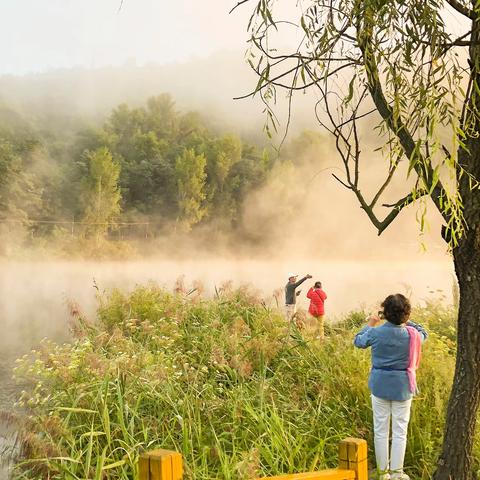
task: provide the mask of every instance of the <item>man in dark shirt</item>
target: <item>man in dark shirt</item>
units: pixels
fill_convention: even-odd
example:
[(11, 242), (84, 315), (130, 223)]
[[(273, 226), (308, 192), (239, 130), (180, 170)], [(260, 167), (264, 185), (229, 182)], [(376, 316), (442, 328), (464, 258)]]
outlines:
[(306, 280), (313, 277), (309, 274), (297, 281), (298, 275), (294, 274), (289, 274), (288, 281), (285, 287), (285, 315), (287, 320), (291, 321), (296, 311), (296, 297), (302, 292), (300, 291), (296, 292), (296, 288), (300, 285)]

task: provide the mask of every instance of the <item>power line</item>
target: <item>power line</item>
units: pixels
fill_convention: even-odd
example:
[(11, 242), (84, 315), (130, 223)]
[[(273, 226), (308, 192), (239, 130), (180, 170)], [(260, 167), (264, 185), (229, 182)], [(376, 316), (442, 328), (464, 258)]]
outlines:
[(109, 225), (115, 226), (146, 225), (150, 225), (150, 222), (89, 222), (70, 220), (72, 221), (60, 220), (43, 220), (31, 219), (31, 218), (23, 220), (19, 219), (12, 219), (6, 218), (4, 219), (0, 219), (0, 223), (26, 223), (47, 224), (70, 225), (74, 224), (77, 225), (82, 225), (111, 226)]

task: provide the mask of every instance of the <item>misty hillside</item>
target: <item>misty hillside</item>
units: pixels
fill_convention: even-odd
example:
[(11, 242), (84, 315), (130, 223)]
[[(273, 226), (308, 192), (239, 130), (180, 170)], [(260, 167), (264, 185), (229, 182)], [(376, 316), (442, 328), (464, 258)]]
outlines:
[[(301, 93), (295, 98), (296, 108), (289, 135), (279, 158), (270, 145), (263, 128), (265, 117), (259, 99), (232, 100), (234, 96), (243, 94), (255, 87), (256, 80), (239, 51), (181, 64), (68, 69), (29, 75), (0, 77), (0, 239), (10, 239), (1, 243), (0, 254), (11, 255), (20, 246), (45, 245), (70, 254), (87, 251), (85, 245), (77, 241), (91, 238), (94, 251), (98, 251), (100, 238), (127, 239), (162, 235), (170, 246), (179, 244), (168, 240), (170, 233), (193, 228), (196, 241), (211, 246), (213, 234), (216, 239), (231, 238), (237, 251), (240, 242), (298, 251), (319, 251), (315, 239), (322, 238), (322, 251), (329, 252), (332, 247), (346, 255), (355, 255), (371, 242), (372, 227), (350, 193), (333, 180), (332, 172), (339, 169), (338, 157), (333, 145), (313, 120), (313, 99)], [(409, 251), (418, 251), (416, 212), (412, 208), (382, 237), (380, 250), (390, 252), (389, 240), (406, 244)], [(372, 150), (366, 154), (364, 188), (370, 192), (382, 177), (386, 163)], [(394, 201), (405, 192), (404, 180), (400, 179), (387, 193), (389, 200)], [(357, 229), (355, 237), (337, 219), (353, 214)], [(280, 97), (276, 108), (281, 126), (286, 125), (285, 108)], [(109, 181), (109, 189), (101, 199), (95, 196), (96, 185)], [(435, 238), (439, 220), (434, 216), (432, 232)], [(284, 221), (290, 222), (291, 232), (284, 236)], [(368, 140), (373, 134), (370, 127), (363, 134)], [(97, 224), (99, 228), (88, 231), (87, 225)], [(313, 220), (309, 205), (316, 205)]]

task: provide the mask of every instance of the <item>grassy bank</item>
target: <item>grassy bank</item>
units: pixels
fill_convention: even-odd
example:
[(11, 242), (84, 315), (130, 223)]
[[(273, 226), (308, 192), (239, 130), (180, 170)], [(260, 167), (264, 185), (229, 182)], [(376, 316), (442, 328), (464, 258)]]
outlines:
[[(17, 405), (21, 416), (22, 455), (13, 478), (90, 479), (130, 479), (134, 477), (139, 452), (156, 447), (178, 449), (184, 456), (187, 479), (248, 479), (256, 476), (308, 470), (336, 465), (337, 442), (345, 436), (364, 437), (372, 447), (371, 415), (367, 385), (370, 353), (353, 349), (352, 338), (365, 316), (360, 312), (352, 313), (327, 332), (328, 336), (323, 345), (312, 341), (303, 329), (288, 332), (279, 313), (269, 309), (248, 289), (221, 289), (215, 299), (207, 300), (180, 292), (173, 294), (149, 284), (127, 295), (116, 290), (99, 298), (98, 318), (94, 325), (88, 322), (73, 308), (75, 342), (66, 346), (44, 342), (36, 352), (18, 361), (16, 375), (26, 386)], [(445, 407), (454, 366), (454, 310), (434, 304), (415, 310), (415, 319), (425, 324), (430, 331), (419, 376), (421, 394), (414, 401), (406, 463), (413, 479), (429, 479), (440, 444)], [(476, 455), (480, 458), (480, 442), (477, 436)]]

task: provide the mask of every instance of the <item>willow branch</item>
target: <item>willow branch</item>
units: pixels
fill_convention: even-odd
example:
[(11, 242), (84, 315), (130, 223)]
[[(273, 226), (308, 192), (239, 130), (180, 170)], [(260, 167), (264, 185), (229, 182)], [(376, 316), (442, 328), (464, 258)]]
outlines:
[(389, 129), (397, 138), (407, 158), (411, 161), (416, 158), (420, 161), (416, 161), (413, 167), (417, 174), (424, 182), (434, 203), (444, 219), (448, 223), (451, 217), (442, 209), (441, 200), (445, 192), (440, 180), (433, 184), (433, 171), (431, 165), (415, 147), (415, 143), (412, 136), (400, 118), (395, 116), (392, 108), (385, 98), (378, 70), (378, 66), (374, 56), (371, 52), (371, 32), (364, 29), (362, 33), (363, 39), (358, 43), (363, 56), (366, 69), (366, 73), (368, 81), (368, 87), (374, 103), (379, 113)]
[(392, 204), (385, 204), (387, 203), (382, 204), (383, 207), (400, 209), (410, 204), (414, 201), (419, 198), (427, 195), (429, 193), (425, 190), (419, 190), (414, 193), (412, 192), (403, 197), (396, 202)]
[(392, 163), (389, 169), (389, 172), (386, 179), (378, 191), (375, 195), (370, 204), (371, 209), (372, 208), (374, 207), (385, 190), (390, 183), (396, 170), (398, 165), (398, 161), (396, 161)]
[(472, 19), (474, 18), (474, 12), (457, 0), (446, 0), (449, 5), (458, 12), (465, 16), (466, 17)]
[(229, 14), (233, 13), (237, 8), (251, 0), (240, 0), (242, 1), (238, 1), (236, 5), (234, 7), (233, 6), (229, 12)]
[(354, 192), (359, 202), (361, 207), (365, 212), (377, 230), (378, 235), (381, 235), (386, 228), (394, 221), (403, 208), (407, 206), (420, 197), (411, 193), (410, 193), (394, 204), (390, 205), (383, 204), (391, 208), (390, 212), (381, 220), (377, 217), (372, 207), (365, 199), (360, 190), (350, 183), (348, 185), (334, 174), (332, 174), (336, 179), (338, 181), (347, 188)]
[[(278, 81), (290, 74), (296, 75), (301, 68), (306, 66), (309, 63), (317, 60), (312, 58), (308, 62), (297, 65), (271, 79), (265, 78), (264, 83), (254, 90), (249, 93), (234, 98), (234, 100), (239, 100), (251, 97), (269, 86), (273, 86), (283, 88), (290, 91), (301, 91), (317, 84), (318, 80), (312, 80), (311, 82), (296, 86), (292, 84), (289, 85)], [(356, 65), (357, 63), (350, 59), (349, 63), (345, 63), (328, 73), (326, 76), (331, 76), (346, 68)], [(260, 72), (257, 68), (252, 67), (253, 70), (258, 76), (263, 77), (263, 72)]]

